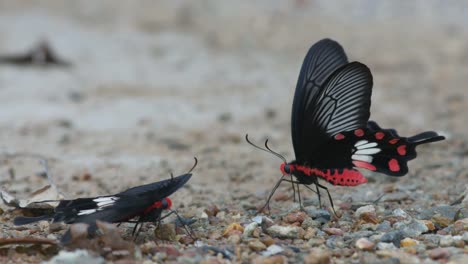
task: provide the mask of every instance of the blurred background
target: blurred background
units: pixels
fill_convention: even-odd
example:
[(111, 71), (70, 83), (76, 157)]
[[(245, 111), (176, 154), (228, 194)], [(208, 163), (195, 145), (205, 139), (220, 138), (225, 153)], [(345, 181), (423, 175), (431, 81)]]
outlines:
[[(302, 61), (309, 47), (321, 38), (333, 38), (343, 45), (351, 61), (357, 60), (369, 66), (374, 76), (371, 118), (385, 128), (394, 127), (404, 136), (428, 130), (443, 132), (450, 140), (421, 148), (419, 159), (410, 163), (411, 176), (398, 179), (400, 184), (443, 199), (456, 198), (465, 187), (457, 181), (467, 179), (468, 69), (468, 3), (461, 1), (328, 1), (324, 0), (270, 1), (149, 1), (0, 1), (0, 55), (25, 54), (41, 42), (46, 42), (55, 55), (70, 65), (32, 65), (5, 61), (0, 67), (0, 151), (5, 155), (24, 153), (41, 154), (49, 160), (51, 172), (60, 189), (71, 197), (117, 192), (128, 187), (168, 178), (170, 173), (182, 174), (192, 166), (194, 155), (200, 161), (189, 188), (191, 195), (175, 203), (208, 203), (214, 200), (227, 203), (253, 193), (260, 203), (279, 176), (279, 160), (254, 149), (243, 141), (247, 132), (259, 144), (269, 137), (271, 146), (290, 160), (294, 159), (290, 136), (290, 114), (293, 94)], [(0, 174), (2, 186), (23, 196), (47, 182), (36, 173), (43, 169), (36, 159), (20, 157), (2, 159)], [(332, 187), (333, 196), (343, 200), (350, 195), (375, 198), (382, 187), (372, 188), (376, 183), (391, 184), (393, 179), (380, 175), (371, 175), (370, 183), (353, 189)], [(450, 184), (452, 188), (440, 190), (439, 182)]]

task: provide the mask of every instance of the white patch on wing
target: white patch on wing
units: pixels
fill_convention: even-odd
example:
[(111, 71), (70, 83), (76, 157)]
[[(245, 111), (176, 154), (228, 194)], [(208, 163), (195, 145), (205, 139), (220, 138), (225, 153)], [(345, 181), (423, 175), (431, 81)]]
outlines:
[(355, 147), (361, 146), (362, 145), (368, 143), (368, 141), (366, 140), (362, 140), (358, 141), (355, 145)]
[(359, 143), (358, 141), (355, 145), (356, 148), (359, 149), (365, 149), (374, 147), (378, 145), (376, 142), (372, 142), (365, 144), (364, 144), (357, 146), (357, 143)]
[(115, 203), (119, 198), (117, 197), (112, 196), (110, 197), (99, 197), (95, 199), (92, 200), (95, 202), (96, 202), (98, 208), (106, 207), (111, 205)]
[(355, 153), (355, 154), (362, 155), (370, 155), (379, 153), (382, 150), (378, 148), (369, 148), (367, 149), (358, 149)]
[(77, 215), (86, 215), (91, 214), (97, 211), (96, 209), (89, 209), (85, 210), (79, 211)]
[(373, 157), (372, 156), (364, 155), (352, 155), (352, 157), (350, 157), (354, 160), (357, 160), (366, 162), (371, 163), (373, 159)]

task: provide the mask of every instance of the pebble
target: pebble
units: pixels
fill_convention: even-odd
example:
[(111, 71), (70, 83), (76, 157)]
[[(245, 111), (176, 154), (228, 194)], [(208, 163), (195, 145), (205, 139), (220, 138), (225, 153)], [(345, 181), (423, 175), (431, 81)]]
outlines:
[(419, 243), (418, 241), (411, 238), (404, 238), (404, 239), (400, 241), (400, 246), (403, 247), (409, 247), (417, 245)]
[(325, 239), (321, 238), (314, 238), (310, 239), (307, 243), (310, 247), (315, 247), (323, 245), (325, 243)]
[[(244, 228), (238, 223), (231, 223), (226, 229), (223, 234), (223, 236), (229, 236), (231, 232), (232, 234), (233, 232), (233, 231), (238, 231), (242, 233), (244, 232)], [(235, 233), (237, 232), (234, 232)]]
[(396, 208), (398, 209), (393, 210), (392, 215), (394, 216), (401, 217), (405, 219), (410, 217), (405, 211), (400, 208)]
[(274, 237), (283, 238), (287, 238), (294, 239), (301, 238), (304, 236), (305, 232), (301, 227), (293, 226), (287, 226), (273, 225), (266, 230), (267, 233)]
[(391, 230), (392, 229), (391, 227), (391, 223), (388, 221), (386, 220), (377, 225), (376, 230), (378, 231), (382, 231), (386, 232)]
[(425, 224), (429, 231), (434, 231), (435, 229), (435, 227), (432, 221), (430, 220), (419, 220)]
[(154, 230), (154, 235), (158, 240), (171, 241), (175, 241), (176, 237), (176, 233), (173, 224), (161, 224), (158, 228)]
[(359, 238), (355, 243), (356, 248), (357, 248), (361, 250), (370, 251), (374, 249), (375, 245), (376, 244), (366, 238)]
[(392, 243), (379, 242), (378, 244), (377, 242), (377, 249), (382, 250), (390, 250), (397, 249), (396, 246)]
[(268, 247), (260, 241), (261, 240), (255, 239), (248, 243), (249, 248), (253, 250), (254, 251), (262, 251), (266, 249)]
[(329, 235), (332, 235), (343, 236), (344, 232), (344, 231), (338, 228), (324, 228), (323, 231)]
[(375, 216), (376, 210), (375, 212), (375, 207), (372, 205), (368, 205), (360, 207), (354, 212), (355, 217), (359, 219), (364, 214), (374, 214)]
[(89, 254), (88, 251), (79, 249), (81, 250), (71, 251), (73, 252), (63, 250), (58, 253), (58, 254), (48, 261), (43, 263), (50, 264), (61, 264), (65, 263), (70, 264), (79, 264), (83, 263), (92, 264), (103, 264), (107, 262), (101, 257), (96, 257)]
[(318, 231), (314, 228), (309, 227), (308, 229), (307, 227), (304, 237), (304, 239), (308, 240), (316, 236), (317, 232)]
[(280, 246), (274, 244), (269, 246), (268, 247), (262, 254), (264, 256), (270, 256), (278, 254), (284, 251), (284, 249)]
[(209, 217), (213, 217), (217, 215), (219, 211), (218, 207), (216, 205), (212, 204), (211, 206), (210, 204), (207, 208), (206, 207), (204, 211), (208, 216)]
[(303, 262), (306, 264), (327, 264), (331, 263), (331, 252), (321, 249), (320, 249), (315, 248), (311, 249), (310, 253), (304, 257)]
[(303, 222), (307, 216), (304, 212), (300, 211), (298, 212), (296, 212), (290, 213), (284, 217), (284, 221), (291, 224), (294, 223), (298, 222), (299, 223), (303, 223)]
[(453, 218), (448, 218), (440, 214), (437, 214), (433, 216), (431, 220), (432, 220), (433, 223), (439, 227), (443, 228), (447, 227), (451, 224), (453, 223)]
[(429, 230), (425, 223), (420, 220), (413, 219), (410, 223), (407, 224), (403, 222), (399, 222), (393, 225), (395, 226), (393, 227), (401, 231), (404, 237), (416, 237), (428, 231)]
[(445, 259), (449, 257), (450, 256), (450, 252), (448, 249), (444, 248), (436, 248), (428, 251), (428, 256), (432, 259), (438, 260), (439, 259)]
[(245, 238), (251, 237), (254, 231), (259, 225), (257, 222), (253, 222), (251, 223), (246, 226), (245, 225), (244, 231), (242, 236)]
[(260, 241), (267, 246), (270, 246), (274, 244), (275, 242), (275, 240), (271, 237), (267, 235), (262, 237), (261, 236)]
[(453, 226), (453, 231), (452, 229), (453, 234), (462, 234), (467, 232), (468, 230), (468, 218), (464, 218), (456, 221)]
[[(284, 256), (278, 255), (274, 256), (266, 257), (259, 257), (253, 260), (253, 264), (280, 264), (287, 263)], [(217, 263), (219, 263), (218, 261)]]
[(321, 223), (326, 223), (330, 221), (331, 220), (331, 216), (329, 212), (327, 210), (321, 209), (317, 209), (316, 207), (310, 206), (305, 208), (305, 212), (312, 218)]
[(466, 243), (468, 244), (468, 232), (465, 232), (462, 236), (462, 240)]
[(326, 241), (326, 243), (327, 247), (333, 249), (339, 248), (343, 248), (347, 245), (344, 243), (344, 239), (340, 236), (330, 236)]
[(449, 235), (445, 235), (447, 236), (443, 236), (440, 238), (439, 245), (441, 247), (448, 247), (453, 245), (454, 243), (455, 242), (453, 237)]
[(381, 238), (381, 242), (392, 243), (396, 246), (400, 246), (400, 242), (404, 237), (401, 231), (395, 230), (384, 234)]
[(317, 228), (321, 227), (321, 223), (317, 221), (312, 219), (312, 218), (307, 216), (302, 223), (301, 226), (304, 229), (306, 229), (310, 227)]
[(438, 214), (439, 215), (445, 218), (454, 220), (457, 214), (462, 216), (459, 218), (465, 218), (468, 214), (468, 210), (462, 208), (461, 210), (459, 206), (440, 205), (442, 206), (436, 206), (421, 212), (418, 217), (420, 219), (430, 220), (433, 216)]

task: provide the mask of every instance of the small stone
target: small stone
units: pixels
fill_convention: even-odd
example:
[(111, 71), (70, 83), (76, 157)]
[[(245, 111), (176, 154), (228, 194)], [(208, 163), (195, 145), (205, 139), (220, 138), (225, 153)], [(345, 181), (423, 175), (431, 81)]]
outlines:
[(468, 230), (468, 218), (466, 218), (458, 220), (454, 223), (452, 233), (455, 235), (466, 233)]
[(396, 246), (400, 246), (400, 242), (403, 238), (404, 237), (401, 231), (395, 230), (384, 234), (381, 238), (381, 242), (392, 243)]
[(466, 243), (468, 244), (468, 232), (465, 232), (462, 236), (462, 240)]
[(78, 249), (80, 250), (71, 251), (73, 252), (63, 250), (59, 252), (59, 254), (55, 256), (51, 259), (48, 261), (43, 263), (50, 264), (59, 264), (63, 263), (72, 264), (86, 263), (93, 264), (104, 264), (105, 262), (104, 258), (100, 257), (101, 256), (97, 257), (90, 255), (87, 250)]
[(395, 228), (401, 231), (404, 237), (416, 237), (428, 231), (429, 230), (425, 223), (420, 220), (413, 219), (410, 223), (406, 224), (404, 222), (400, 222), (395, 224), (394, 227)]
[(267, 235), (267, 236), (262, 237), (261, 236), (260, 241), (267, 246), (270, 246), (274, 244), (275, 242), (275, 240), (271, 237)]
[(302, 223), (301, 226), (304, 229), (306, 229), (310, 227), (317, 228), (321, 227), (321, 223), (317, 221), (312, 219), (312, 218), (307, 216)]
[(435, 229), (435, 227), (432, 221), (428, 220), (420, 220), (421, 222), (425, 224), (429, 231), (434, 231)]
[(231, 223), (226, 229), (223, 234), (224, 237), (229, 236), (232, 231), (239, 231), (241, 233), (245, 232), (244, 231), (244, 229), (240, 224), (236, 223)]
[(454, 244), (454, 240), (452, 236), (448, 235), (444, 236), (442, 236), (439, 243), (440, 247), (449, 247), (453, 245)]
[(304, 212), (301, 211), (297, 212), (289, 213), (289, 214), (285, 216), (283, 220), (288, 223), (292, 224), (297, 222), (301, 224), (305, 219), (307, 216)]
[(366, 251), (370, 251), (374, 249), (375, 245), (376, 244), (366, 238), (359, 238), (355, 243), (356, 248)]
[(396, 246), (392, 243), (388, 243), (380, 242), (378, 243), (377, 244), (377, 249), (382, 250), (392, 250), (397, 249)]
[(217, 215), (219, 211), (218, 207), (216, 205), (212, 204), (211, 206), (210, 204), (207, 208), (206, 207), (204, 211), (208, 216), (209, 217), (213, 217)]
[(365, 206), (359, 207), (355, 212), (354, 214), (357, 219), (361, 218), (362, 214), (374, 214), (375, 216), (376, 210), (375, 212), (375, 207), (372, 205), (367, 205)]
[(248, 243), (249, 248), (253, 250), (254, 251), (261, 251), (266, 249), (268, 247), (260, 241), (261, 240), (255, 239)]
[(443, 228), (447, 227), (451, 224), (453, 223), (453, 218), (448, 218), (442, 215), (438, 214), (437, 214), (433, 216), (431, 220), (438, 226)]
[(183, 235), (185, 236), (180, 237), (178, 241), (180, 243), (186, 245), (193, 244), (195, 242), (193, 238), (192, 237), (188, 235)]
[(322, 245), (326, 242), (325, 239), (321, 238), (314, 238), (310, 239), (307, 243), (310, 247), (317, 247)]
[(158, 240), (171, 241), (175, 241), (176, 237), (176, 233), (173, 224), (161, 224), (158, 228), (154, 230), (154, 235)]
[(308, 240), (314, 237), (315, 237), (315, 236), (317, 232), (318, 231), (314, 228), (309, 227), (308, 229), (307, 227), (304, 237), (304, 239)]
[(304, 236), (305, 232), (301, 227), (293, 226), (285, 226), (273, 225), (266, 230), (267, 233), (274, 237), (296, 239), (301, 238)]
[(444, 248), (436, 248), (428, 251), (428, 256), (432, 259), (436, 260), (441, 259), (448, 259), (446, 258), (450, 257), (450, 253), (448, 249)]
[(254, 231), (259, 225), (257, 222), (253, 222), (244, 227), (243, 237), (246, 238), (251, 237)]
[(405, 211), (400, 208), (395, 209), (392, 213), (395, 216), (400, 217), (405, 219), (410, 217), (409, 216)]
[(313, 219), (321, 223), (326, 223), (330, 221), (331, 220), (331, 216), (329, 212), (326, 210), (322, 209), (318, 209), (312, 206), (310, 206), (305, 208), (305, 212)]
[(233, 234), (228, 237), (228, 241), (233, 244), (237, 244), (236, 245), (240, 243), (241, 239), (241, 235), (239, 234)]
[(277, 245), (273, 244), (273, 245), (267, 247), (266, 251), (262, 252), (262, 255), (265, 256), (270, 256), (278, 254), (284, 251), (285, 250), (281, 247)]
[(391, 230), (391, 225), (389, 221), (386, 220), (377, 225), (376, 229), (377, 231), (381, 231), (386, 232)]
[(324, 228), (323, 231), (329, 235), (333, 235), (342, 236), (344, 233), (344, 231), (338, 228)]
[[(275, 256), (264, 257), (260, 257), (256, 258), (253, 260), (253, 264), (282, 264), (287, 263), (284, 256), (279, 255), (275, 255)], [(219, 263), (218, 261), (217, 263)]]
[(306, 264), (327, 264), (331, 263), (331, 256), (332, 256), (331, 252), (321, 249), (320, 249), (315, 248), (311, 249), (310, 253), (304, 257), (303, 262)]
[(404, 238), (404, 239), (400, 241), (401, 248), (402, 247), (409, 247), (414, 246), (418, 244), (418, 241), (410, 238)]
[(326, 243), (327, 247), (333, 249), (340, 248), (344, 248), (346, 245), (344, 241), (343, 237), (339, 236), (330, 236), (326, 241)]

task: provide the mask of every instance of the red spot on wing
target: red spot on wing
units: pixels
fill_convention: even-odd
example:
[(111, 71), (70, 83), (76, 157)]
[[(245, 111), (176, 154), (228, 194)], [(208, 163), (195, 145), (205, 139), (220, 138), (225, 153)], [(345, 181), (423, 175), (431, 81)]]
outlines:
[(373, 165), (367, 162), (361, 161), (353, 161), (353, 164), (357, 167), (367, 169), (372, 171), (376, 171), (376, 167)]
[(342, 134), (340, 133), (336, 135), (335, 135), (334, 139), (335, 137), (335, 140), (341, 140), (345, 138), (346, 137)]
[(382, 132), (378, 132), (375, 134), (375, 138), (378, 140), (380, 140), (386, 135)]
[(399, 138), (395, 138), (388, 141), (390, 142), (388, 143), (392, 144), (396, 144), (399, 140)]
[(406, 155), (406, 145), (402, 145), (397, 148), (398, 154), (402, 156)]
[(398, 172), (400, 169), (400, 167), (398, 161), (395, 159), (391, 159), (388, 163), (389, 169), (394, 172)]
[(364, 131), (362, 129), (358, 129), (354, 131), (354, 134), (359, 137), (362, 137), (364, 135)]
[(359, 171), (352, 169), (342, 169), (341, 171), (337, 169), (330, 169), (322, 170), (308, 167), (304, 166), (296, 165), (296, 170), (300, 171), (309, 176), (316, 176), (321, 178), (334, 185), (349, 186), (354, 186), (362, 184), (367, 182), (367, 180)]
[(143, 213), (144, 214), (146, 214), (152, 211), (152, 210), (160, 208), (167, 209), (171, 208), (172, 204), (172, 202), (169, 198), (165, 198), (165, 199), (167, 203), (167, 207), (165, 208), (163, 208), (163, 200), (155, 202), (150, 206), (145, 209)]

